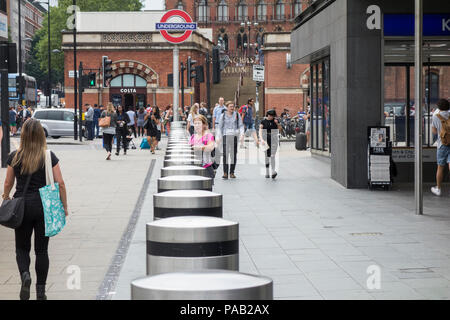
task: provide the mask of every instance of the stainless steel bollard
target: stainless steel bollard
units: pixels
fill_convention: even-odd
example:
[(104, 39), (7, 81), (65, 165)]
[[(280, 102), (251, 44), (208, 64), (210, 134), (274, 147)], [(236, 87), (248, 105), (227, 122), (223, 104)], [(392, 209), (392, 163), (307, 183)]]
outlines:
[(166, 156), (177, 155), (188, 155), (186, 156), (192, 155), (194, 154), (194, 150), (170, 150), (165, 152)]
[(198, 166), (186, 165), (188, 166), (176, 166), (166, 167), (161, 169), (161, 177), (175, 176), (178, 175), (193, 175), (206, 176), (206, 169), (202, 167)]
[(142, 278), (132, 281), (131, 286), (131, 299), (134, 300), (273, 300), (273, 280), (267, 277), (242, 273), (234, 271), (220, 270), (203, 270), (201, 271), (194, 271), (170, 273), (166, 273)]
[(214, 192), (199, 190), (176, 190), (174, 191), (170, 191), (159, 193), (153, 195), (154, 219), (153, 220), (178, 216), (209, 216), (222, 218), (223, 214), (222, 203), (222, 195)]
[(153, 275), (163, 273), (208, 269), (239, 270), (239, 227), (238, 223), (218, 218), (199, 216), (182, 216), (158, 220), (147, 224), (146, 228), (147, 250), (147, 275)]
[(159, 178), (157, 182), (158, 188), (158, 193), (167, 191), (178, 190), (201, 190), (212, 191), (213, 179), (206, 177), (195, 175), (189, 175), (187, 176), (180, 175), (176, 176), (171, 176), (167, 177)]
[(202, 165), (202, 161), (197, 159), (191, 158), (169, 158), (171, 159), (164, 160), (164, 167), (176, 166), (187, 165), (201, 166)]
[(190, 159), (188, 160), (196, 159), (201, 160), (201, 159), (199, 155), (191, 154), (187, 153), (189, 154), (183, 153), (184, 154), (176, 153), (170, 153), (172, 154), (167, 154), (164, 156), (164, 160), (168, 160), (175, 159), (173, 160), (182, 159)]

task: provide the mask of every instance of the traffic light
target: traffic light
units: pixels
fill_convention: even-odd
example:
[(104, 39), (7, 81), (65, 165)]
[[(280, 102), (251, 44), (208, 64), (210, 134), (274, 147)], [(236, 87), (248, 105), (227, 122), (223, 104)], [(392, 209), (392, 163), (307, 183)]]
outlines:
[(196, 66), (195, 69), (195, 79), (197, 83), (203, 83), (204, 81), (204, 70), (203, 66)]
[(80, 88), (81, 92), (84, 92), (84, 89), (90, 87), (90, 74), (88, 75), (81, 75), (80, 82), (81, 80), (81, 86)]
[(24, 76), (17, 76), (16, 79), (16, 88), (17, 96), (20, 97), (24, 93), (25, 85), (25, 80)]
[(96, 85), (96, 73), (90, 72), (88, 76), (89, 82), (89, 87), (95, 87)]
[(108, 80), (112, 78), (112, 60), (108, 59), (108, 56), (103, 56), (102, 59), (102, 72), (103, 84), (103, 88), (108, 87), (107, 82)]
[(219, 49), (215, 47), (214, 47), (212, 51), (212, 55), (213, 71), (213, 83), (215, 84), (220, 83), (221, 79), (220, 74), (221, 74), (220, 63)]
[(187, 64), (187, 87), (191, 87), (192, 85), (191, 80), (196, 77), (194, 65), (195, 65), (197, 61), (191, 59), (191, 57), (188, 57)]

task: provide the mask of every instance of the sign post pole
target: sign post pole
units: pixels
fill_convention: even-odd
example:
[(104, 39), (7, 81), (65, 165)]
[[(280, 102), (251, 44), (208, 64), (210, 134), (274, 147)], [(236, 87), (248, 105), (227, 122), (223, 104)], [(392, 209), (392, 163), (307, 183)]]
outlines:
[(173, 54), (173, 117), (174, 121), (179, 121), (178, 113), (179, 101), (179, 49), (178, 45), (174, 45)]
[(423, 71), (422, 67), (423, 63), (423, 53), (422, 49), (423, 39), (423, 0), (415, 0), (415, 210), (417, 215), (423, 215), (423, 170), (422, 166), (423, 156), (422, 137), (423, 133), (422, 126), (423, 110), (422, 106), (423, 102)]

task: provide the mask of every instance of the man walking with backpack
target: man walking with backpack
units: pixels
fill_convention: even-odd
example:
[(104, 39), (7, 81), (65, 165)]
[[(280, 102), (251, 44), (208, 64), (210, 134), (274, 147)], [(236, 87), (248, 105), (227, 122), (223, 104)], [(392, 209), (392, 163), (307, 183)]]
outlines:
[[(238, 112), (235, 111), (235, 106), (233, 102), (229, 101), (226, 104), (226, 112), (222, 113), (218, 124), (216, 137), (218, 137), (218, 144), (223, 143), (223, 166), (224, 172), (223, 179), (228, 179), (228, 171), (229, 169), (230, 178), (236, 178), (235, 174), (235, 169), (237, 161), (237, 152), (238, 136), (240, 136), (240, 142), (243, 143), (244, 135), (244, 126), (241, 118)], [(231, 162), (229, 161), (231, 157)]]
[(437, 171), (436, 176), (437, 186), (431, 188), (432, 193), (437, 196), (441, 196), (441, 185), (443, 181), (445, 169), (448, 165), (450, 170), (450, 115), (449, 108), (450, 110), (450, 105), (449, 101), (445, 99), (438, 100), (437, 106), (440, 111), (433, 115), (432, 122), (432, 133), (438, 136), (437, 145)]

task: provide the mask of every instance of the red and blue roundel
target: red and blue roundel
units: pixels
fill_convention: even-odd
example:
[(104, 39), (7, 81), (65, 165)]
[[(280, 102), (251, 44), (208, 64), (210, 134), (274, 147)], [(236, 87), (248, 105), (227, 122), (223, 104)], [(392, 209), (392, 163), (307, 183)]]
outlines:
[[(182, 10), (174, 9), (165, 13), (160, 22), (161, 23), (156, 23), (156, 30), (159, 30), (162, 36), (168, 41), (172, 43), (177, 44), (185, 41), (191, 36), (193, 31), (197, 29), (197, 23), (193, 22), (193, 21), (189, 14)], [(178, 22), (170, 23), (166, 21), (173, 17), (178, 17), (182, 18), (185, 22)], [(185, 31), (181, 36), (174, 36), (170, 35), (168, 31)]]

